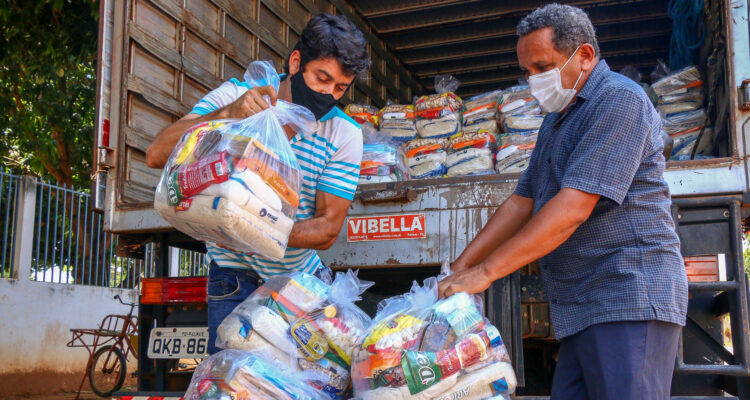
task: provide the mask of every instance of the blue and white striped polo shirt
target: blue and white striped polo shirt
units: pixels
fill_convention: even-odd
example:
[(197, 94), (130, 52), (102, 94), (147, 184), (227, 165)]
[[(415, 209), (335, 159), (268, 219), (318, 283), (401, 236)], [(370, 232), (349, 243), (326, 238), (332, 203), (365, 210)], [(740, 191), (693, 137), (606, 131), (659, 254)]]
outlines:
[[(323, 191), (350, 200), (354, 197), (358, 181), (363, 145), (362, 135), (360, 126), (340, 109), (336, 107), (317, 122), (317, 128), (313, 134), (304, 134), (298, 133), (290, 142), (301, 168), (303, 177), (300, 195), (300, 203), (296, 216), (297, 221), (313, 218), (316, 210), (316, 192)], [(292, 271), (314, 272), (322, 263), (315, 250), (288, 247), (283, 261), (270, 260), (259, 256), (251, 256), (220, 248), (207, 242), (208, 257), (221, 267), (240, 268), (252, 268), (264, 279)], [(209, 93), (194, 106), (192, 114), (204, 115), (229, 104), (251, 88), (250, 84), (232, 79)]]

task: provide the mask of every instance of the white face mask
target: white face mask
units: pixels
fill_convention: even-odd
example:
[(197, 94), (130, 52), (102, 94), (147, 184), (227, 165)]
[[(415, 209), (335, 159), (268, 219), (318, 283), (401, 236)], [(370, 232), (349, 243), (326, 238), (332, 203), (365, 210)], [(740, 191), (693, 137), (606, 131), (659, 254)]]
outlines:
[(565, 68), (580, 47), (578, 47), (568, 59), (561, 69), (556, 68), (539, 74), (531, 75), (528, 79), (529, 88), (533, 97), (539, 102), (540, 106), (544, 112), (560, 112), (568, 105), (577, 93), (576, 88), (582, 76), (583, 72), (582, 70), (572, 89), (566, 89), (562, 87), (561, 76), (561, 70)]

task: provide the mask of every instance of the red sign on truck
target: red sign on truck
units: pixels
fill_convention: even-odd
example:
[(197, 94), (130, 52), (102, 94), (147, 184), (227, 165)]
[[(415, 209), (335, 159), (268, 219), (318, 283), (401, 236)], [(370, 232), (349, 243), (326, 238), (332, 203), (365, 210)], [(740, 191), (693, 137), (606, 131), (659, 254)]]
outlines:
[(418, 239), (426, 237), (425, 224), (425, 214), (402, 214), (400, 215), (372, 216), (364, 217), (350, 217), (347, 221), (347, 238), (349, 242), (384, 240), (409, 239)]

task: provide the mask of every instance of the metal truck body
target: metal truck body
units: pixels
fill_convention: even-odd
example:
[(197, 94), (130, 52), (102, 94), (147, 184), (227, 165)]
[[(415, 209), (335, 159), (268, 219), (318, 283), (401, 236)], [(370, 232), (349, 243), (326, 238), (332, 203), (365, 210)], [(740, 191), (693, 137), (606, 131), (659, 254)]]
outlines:
[[(232, 77), (240, 77), (245, 66), (253, 59), (272, 59), (279, 68), (311, 14), (334, 11), (346, 15), (366, 33), (374, 66), (369, 80), (358, 82), (343, 101), (384, 105), (387, 98), (409, 103), (413, 95), (429, 91), (419, 71), (405, 67), (392, 49), (406, 59), (408, 29), (395, 25), (383, 28), (374, 23), (374, 19), (411, 10), (428, 10), (436, 25), (445, 18), (454, 1), (424, 5), (398, 1), (367, 14), (362, 12), (364, 1), (324, 0), (185, 0), (103, 0), (101, 4), (100, 49), (97, 101), (94, 204), (104, 212), (106, 229), (143, 240), (159, 238), (165, 258), (167, 244), (186, 245), (184, 239), (172, 234), (170, 227), (152, 208), (153, 191), (161, 171), (146, 167), (144, 153), (158, 131), (189, 111), (202, 95)], [(721, 0), (717, 17), (726, 41), (721, 99), (728, 111), (726, 156), (707, 160), (668, 163), (665, 178), (670, 186), (685, 257), (714, 256), (725, 272), (717, 282), (691, 282), (690, 322), (684, 335), (675, 382), (679, 394), (713, 396), (723, 390), (750, 396), (747, 377), (750, 372), (747, 283), (742, 267), (741, 229), (749, 188), (747, 150), (750, 125), (750, 68), (749, 12), (747, 0)], [(518, 174), (411, 181), (361, 186), (335, 246), (319, 254), (325, 263), (335, 268), (361, 268), (381, 284), (399, 281), (381, 296), (408, 287), (409, 281), (430, 273), (446, 258), (455, 259), (485, 224), (497, 206), (513, 192)], [(550, 359), (552, 333), (538, 277), (531, 268), (495, 283), (485, 295), (487, 310), (509, 345), (521, 386), (534, 386), (549, 368), (538, 368), (524, 377), (531, 356)], [(652, 6), (661, 0), (622, 2), (573, 1), (580, 6), (592, 6), (591, 19), (602, 24), (629, 23), (626, 15), (599, 13), (593, 7), (630, 7), (636, 22), (648, 24)], [(730, 312), (734, 353), (727, 352), (721, 341), (720, 318)], [(374, 32), (400, 31), (405, 39), (397, 46), (380, 39)], [(167, 378), (149, 378), (140, 390), (165, 390)], [(510, 21), (533, 6), (525, 4), (506, 11)], [(163, 326), (166, 309), (156, 309), (152, 316), (156, 325)], [(413, 28), (433, 33), (428, 22), (416, 21)], [(490, 8), (492, 2), (466, 2), (477, 8)], [(362, 235), (363, 227), (371, 225), (377, 235)], [(435, 53), (423, 57), (439, 59), (445, 55)], [(162, 260), (160, 270), (166, 275), (166, 261)]]

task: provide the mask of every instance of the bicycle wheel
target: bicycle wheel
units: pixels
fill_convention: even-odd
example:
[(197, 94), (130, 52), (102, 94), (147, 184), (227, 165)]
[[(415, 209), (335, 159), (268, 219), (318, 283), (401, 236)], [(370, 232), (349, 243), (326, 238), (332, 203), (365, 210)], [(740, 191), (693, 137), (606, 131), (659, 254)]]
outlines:
[(99, 396), (104, 397), (108, 397), (115, 391), (120, 389), (123, 385), (126, 374), (126, 360), (122, 352), (118, 347), (111, 346), (105, 346), (97, 350), (89, 371), (89, 380), (93, 391)]

